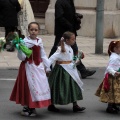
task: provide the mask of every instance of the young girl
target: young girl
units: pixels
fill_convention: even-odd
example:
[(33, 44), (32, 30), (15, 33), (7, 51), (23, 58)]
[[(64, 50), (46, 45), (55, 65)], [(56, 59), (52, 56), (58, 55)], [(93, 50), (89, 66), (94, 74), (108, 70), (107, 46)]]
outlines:
[(24, 106), (22, 111), (21, 114), (27, 116), (36, 116), (36, 113), (35, 108), (40, 108), (45, 107), (51, 104), (50, 91), (48, 81), (46, 76), (46, 72), (49, 71), (50, 71), (50, 66), (49, 61), (46, 55), (44, 50), (43, 45), (41, 38), (38, 38), (37, 36), (39, 32), (39, 24), (35, 22), (31, 22), (28, 26), (28, 29), (30, 36), (26, 37), (24, 40), (25, 45), (32, 50), (32, 54), (28, 59), (25, 54), (21, 51), (18, 52), (18, 57), (21, 61), (22, 60), (16, 82), (13, 89), (10, 99), (11, 101), (15, 101), (17, 103), (15, 104), (20, 104), (23, 106)]
[(107, 106), (106, 112), (111, 113), (116, 113), (120, 110), (119, 109), (116, 105), (116, 104), (120, 104), (120, 70), (119, 72), (120, 66), (120, 40), (118, 41), (111, 41), (111, 43), (109, 45), (108, 49), (108, 53), (110, 57), (108, 65), (105, 72), (105, 76), (103, 81), (96, 92), (96, 94), (94, 94), (100, 97), (100, 101), (103, 102), (108, 103), (108, 108)]
[(52, 65), (55, 61), (56, 63), (51, 73), (50, 74), (48, 79), (49, 81), (51, 92), (51, 99), (52, 103), (48, 108), (49, 112), (50, 111), (58, 112), (59, 110), (53, 105), (56, 104), (65, 105), (71, 103), (73, 103), (73, 110), (74, 112), (81, 111), (85, 110), (85, 107), (79, 107), (77, 104), (77, 100), (81, 100), (83, 99), (82, 94), (82, 85), (83, 85), (82, 81), (81, 81), (76, 68), (72, 62), (73, 60), (73, 51), (71, 47), (75, 42), (75, 37), (74, 33), (69, 32), (65, 32), (63, 35), (63, 37), (61, 40), (61, 45), (57, 50), (49, 59), (49, 60)]

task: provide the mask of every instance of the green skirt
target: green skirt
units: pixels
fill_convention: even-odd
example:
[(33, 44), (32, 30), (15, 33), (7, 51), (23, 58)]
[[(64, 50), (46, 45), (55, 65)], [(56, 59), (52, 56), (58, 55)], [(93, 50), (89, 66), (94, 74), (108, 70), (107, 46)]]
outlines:
[(81, 90), (80, 88), (70, 75), (63, 67), (57, 64), (56, 64), (51, 73), (48, 80), (49, 82), (50, 87), (51, 91), (51, 100), (52, 104), (58, 104), (63, 105), (67, 104), (72, 103), (78, 100), (82, 100), (83, 99)]

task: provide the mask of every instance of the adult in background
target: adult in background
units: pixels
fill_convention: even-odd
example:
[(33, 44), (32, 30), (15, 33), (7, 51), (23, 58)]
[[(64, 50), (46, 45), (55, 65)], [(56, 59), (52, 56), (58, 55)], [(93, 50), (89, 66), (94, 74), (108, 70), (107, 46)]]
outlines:
[(20, 4), (21, 8), (21, 10), (18, 14), (18, 28), (20, 31), (22, 35), (27, 36), (28, 36), (29, 32), (28, 34), (28, 24), (32, 22), (35, 22), (35, 20), (32, 8), (30, 3), (29, 0), (18, 0)]
[(1, 22), (0, 27), (5, 27), (5, 31), (6, 45), (6, 50), (10, 52), (14, 51), (14, 47), (10, 45), (8, 40), (7, 37), (10, 32), (13, 32), (17, 30), (18, 23), (17, 14), (21, 9), (20, 5), (18, 1), (19, 0), (0, 0), (0, 20)]
[[(83, 16), (77, 13), (76, 12), (74, 4), (74, 0), (57, 0), (55, 4), (55, 29), (54, 33), (55, 35), (55, 39), (54, 44), (51, 50), (49, 57), (56, 51), (61, 38), (63, 33), (67, 31), (73, 32), (75, 35), (76, 36), (77, 36), (77, 32), (76, 31), (80, 29), (80, 26), (81, 20)], [(97, 71), (93, 70), (85, 69), (87, 68), (83, 65), (82, 60), (78, 66), (77, 64), (77, 69), (80, 71), (81, 75), (81, 76), (83, 79), (94, 74)], [(76, 42), (72, 47), (72, 48), (74, 52), (74, 54), (77, 54), (78, 52), (78, 48)]]

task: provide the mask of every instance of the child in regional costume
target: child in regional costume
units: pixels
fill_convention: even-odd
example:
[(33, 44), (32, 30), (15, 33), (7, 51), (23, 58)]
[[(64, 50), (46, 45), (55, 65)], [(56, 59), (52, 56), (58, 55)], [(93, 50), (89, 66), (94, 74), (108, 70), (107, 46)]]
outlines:
[(30, 34), (31, 35), (25, 38), (24, 37), (24, 42), (27, 47), (32, 50), (32, 54), (28, 59), (26, 56), (23, 52), (19, 50), (18, 53), (18, 58), (22, 61), (19, 68), (19, 72), (10, 98), (11, 101), (15, 101), (17, 103), (15, 104), (20, 104), (23, 106), (24, 106), (22, 111), (21, 114), (27, 116), (36, 116), (36, 113), (35, 108), (40, 108), (49, 106), (51, 103), (50, 90), (48, 80), (45, 73), (50, 71), (50, 66), (49, 61), (44, 50), (43, 46), (42, 39), (37, 37), (37, 36), (39, 32), (39, 24), (35, 22), (31, 22), (28, 26), (28, 30)]
[(120, 108), (116, 105), (119, 104), (120, 104), (120, 40), (118, 41), (111, 41), (110, 45), (109, 43), (108, 52), (109, 56), (110, 56), (108, 65), (105, 72), (105, 76), (102, 83), (100, 85), (95, 94), (96, 96), (100, 97), (100, 101), (106, 103), (108, 103), (108, 108), (107, 106), (106, 112), (111, 113), (118, 113), (119, 109)]
[(54, 104), (67, 105), (65, 104), (73, 103), (73, 112), (76, 112), (85, 110), (85, 107), (79, 107), (77, 104), (77, 100), (82, 100), (83, 98), (82, 94), (82, 90), (83, 82), (81, 81), (77, 71), (76, 67), (72, 61), (73, 61), (73, 51), (71, 47), (75, 42), (75, 37), (74, 33), (69, 32), (65, 32), (63, 35), (63, 38), (61, 38), (61, 45), (57, 50), (49, 59), (49, 60), (52, 65), (55, 61), (56, 63), (50, 74), (48, 79), (51, 91), (51, 103), (52, 103), (48, 108), (49, 111), (59, 112), (59, 109), (56, 108)]

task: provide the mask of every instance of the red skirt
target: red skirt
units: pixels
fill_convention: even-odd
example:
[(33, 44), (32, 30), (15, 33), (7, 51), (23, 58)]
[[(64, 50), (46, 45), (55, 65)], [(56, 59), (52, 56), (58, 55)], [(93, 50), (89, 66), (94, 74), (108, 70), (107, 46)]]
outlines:
[(17, 105), (18, 104), (21, 104), (23, 106), (28, 106), (30, 108), (40, 108), (49, 106), (51, 104), (51, 100), (50, 99), (48, 100), (33, 102), (31, 96), (27, 80), (25, 68), (25, 62), (22, 62), (20, 66), (19, 71), (14, 87), (12, 92), (10, 98), (11, 101), (15, 101)]

